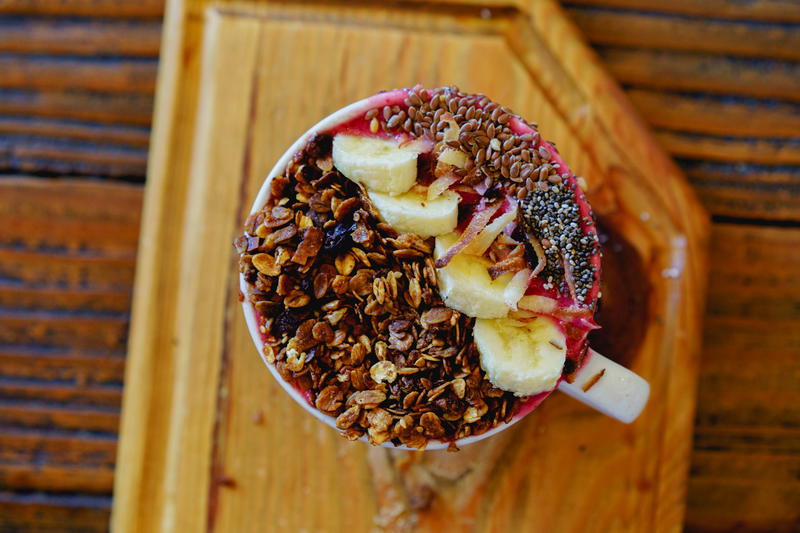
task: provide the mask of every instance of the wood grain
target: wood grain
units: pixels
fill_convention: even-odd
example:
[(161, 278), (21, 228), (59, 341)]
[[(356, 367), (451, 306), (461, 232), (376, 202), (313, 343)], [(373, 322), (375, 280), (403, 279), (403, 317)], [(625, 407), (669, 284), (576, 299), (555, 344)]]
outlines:
[[(492, 19), (481, 19), (481, 6), (427, 7), (421, 16), (414, 8), (396, 7), (289, 4), (211, 9), (198, 2), (168, 10), (164, 56), (139, 262), (112, 523), (116, 531), (216, 530), (225, 531), (318, 529), (368, 531), (377, 523), (396, 529), (409, 528), (415, 519), (423, 530), (526, 526), (554, 530), (674, 529), (681, 523), (692, 411), (693, 370), (698, 336), (698, 301), (688, 302), (681, 295), (702, 292), (703, 257), (696, 247), (703, 241), (706, 222), (675, 167), (655, 146), (620, 95), (553, 4), (541, 1), (523, 13), (508, 8), (492, 10)], [(629, 238), (653, 275), (652, 314), (661, 319), (651, 323), (633, 367), (650, 378), (661, 399), (651, 404), (649, 417), (629, 428), (617, 425), (559, 397), (514, 429), (454, 457), (434, 453), (393, 455), (347, 443), (303, 413), (268, 376), (255, 355), (238, 312), (235, 266), (229, 244), (262, 178), (283, 149), (316, 119), (355, 99), (385, 87), (409, 85), (417, 81), (433, 85), (449, 82), (488, 94), (540, 122), (578, 172), (588, 175), (596, 206)], [(686, 266), (678, 279), (664, 279), (660, 272), (677, 261)], [(651, 204), (651, 224), (641, 222), (642, 201)], [(566, 500), (575, 513), (556, 512)], [(459, 469), (475, 473), (458, 481)], [(186, 309), (187, 298), (204, 304)], [(398, 58), (389, 68), (384, 57)], [(476, 61), (490, 54), (492, 62)]]
[(688, 18), (684, 16), (672, 16), (664, 14), (657, 16), (652, 12), (642, 13), (595, 7), (597, 8), (574, 8), (570, 10), (571, 17), (590, 41), (601, 45), (630, 46), (642, 49), (651, 49), (702, 52), (749, 57), (795, 60), (800, 59), (800, 34), (795, 26), (786, 24), (783, 20), (775, 24), (745, 22), (714, 19)]
[(765, 83), (763, 65), (756, 59), (709, 55), (692, 52), (655, 51), (614, 47), (604, 47), (597, 50), (614, 77), (622, 83), (651, 88), (668, 88), (672, 90), (693, 91), (742, 95), (753, 97), (783, 99), (794, 102), (800, 100), (800, 64), (789, 61), (774, 61), (769, 77), (769, 83)]
[(671, 13), (701, 17), (762, 21), (791, 22), (800, 22), (800, 7), (792, 0), (754, 0), (746, 2), (741, 2), (726, 0), (706, 0), (702, 2), (697, 2), (693, 0), (674, 0), (668, 3), (658, 0), (569, 0), (568, 4), (573, 5), (625, 8), (638, 11), (647, 11), (659, 13)]
[(120, 2), (116, 0), (71, 0), (67, 2), (60, 0), (0, 0), (0, 14), (28, 15), (34, 13), (40, 15), (72, 16), (126, 18), (160, 18), (163, 14), (164, 4), (163, 0), (138, 0), (134, 2)]
[(780, 102), (741, 98), (728, 98), (719, 95), (703, 94), (684, 94), (635, 88), (627, 91), (627, 95), (652, 125), (659, 127), (682, 131), (728, 136), (787, 138), (797, 138), (800, 134), (800, 105), (790, 102)]
[(72, 140), (90, 141), (94, 143), (105, 143), (131, 146), (139, 148), (146, 148), (149, 142), (149, 128), (138, 126), (116, 125), (105, 125), (71, 120), (41, 119), (26, 117), (0, 116), (0, 137), (9, 135), (22, 136), (49, 137)]
[[(713, 229), (708, 304), (695, 433), (695, 446), (688, 494), (687, 531), (796, 531), (800, 516), (796, 503), (800, 497), (797, 474), (800, 470), (800, 415), (797, 379), (800, 373), (797, 351), (800, 341), (800, 317), (797, 311), (800, 293), (796, 266), (800, 260), (800, 230), (793, 228), (764, 228), (719, 224)], [(735, 513), (729, 507), (735, 503)]]
[(129, 59), (115, 58), (105, 59), (85, 58), (72, 58), (64, 59), (45, 56), (32, 61), (21, 61), (20, 56), (13, 54), (1, 54), (0, 59), (0, 87), (8, 88), (47, 89), (71, 90), (76, 89), (117, 93), (153, 93), (157, 66), (155, 59)]
[(16, 117), (43, 117), (89, 121), (101, 124), (128, 124), (149, 126), (153, 104), (152, 94), (110, 93), (100, 93), (73, 89), (69, 91), (0, 89), (0, 113)]
[[(798, 105), (798, 45), (794, 42), (800, 33), (800, 20), (795, 2), (767, 0), (743, 3), (723, 0), (707, 2), (654, 2), (650, 0), (579, 0), (568, 3), (570, 14), (604, 59), (612, 72), (625, 86), (634, 103), (651, 124), (661, 129), (657, 137), (663, 146), (680, 159), (681, 166), (698, 184), (702, 201), (713, 214), (760, 219), (800, 220), (786, 189), (769, 185), (782, 175), (798, 172), (797, 149), (800, 144), (800, 109)], [(732, 169), (723, 180), (699, 175), (698, 169), (716, 162), (727, 163)], [(741, 163), (761, 165), (759, 170)], [(741, 182), (737, 188), (730, 187), (733, 181)]]
[(141, 188), (127, 184), (113, 184), (90, 180), (57, 180), (17, 176), (0, 179), (0, 488), (0, 531), (107, 531), (119, 419), (129, 307), (142, 194)]
[(95, 495), (51, 495), (45, 498), (40, 494), (34, 493), (21, 494), (5, 492), (0, 492), (0, 528), (10, 531), (21, 531), (35, 525), (37, 531), (45, 533), (90, 533), (107, 531), (107, 524), (111, 502), (111, 496)]
[(38, 17), (0, 19), (0, 53), (52, 54), (57, 55), (76, 55), (157, 57), (159, 52), (161, 24), (159, 20), (138, 21), (116, 20), (81, 20), (45, 19)]
[(777, 165), (800, 164), (800, 139), (768, 139), (748, 137), (724, 137), (663, 130), (656, 130), (655, 135), (660, 144), (677, 157), (713, 161), (720, 161), (738, 163), (759, 163)]
[(36, 378), (64, 382), (73, 382), (83, 384), (110, 384), (121, 385), (124, 373), (124, 354), (93, 354), (89, 352), (82, 352), (24, 347), (0, 349), (0, 376), (24, 379)]
[(796, 167), (778, 167), (758, 165), (730, 164), (685, 161), (684, 166), (703, 201), (717, 214), (736, 217), (765, 219), (796, 220), (800, 214), (797, 193), (800, 173)]

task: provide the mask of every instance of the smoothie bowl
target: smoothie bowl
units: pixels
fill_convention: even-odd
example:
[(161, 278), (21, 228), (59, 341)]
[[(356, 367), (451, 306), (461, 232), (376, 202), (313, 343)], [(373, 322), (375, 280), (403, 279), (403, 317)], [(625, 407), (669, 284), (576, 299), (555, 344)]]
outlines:
[(244, 313), (253, 340), (269, 370), (288, 394), (313, 415), (351, 439), (378, 445), (415, 449), (457, 448), (499, 432), (531, 412), (556, 388), (626, 423), (635, 419), (646, 402), (650, 388), (642, 378), (587, 348), (587, 334), (598, 327), (593, 318), (600, 298), (600, 248), (593, 216), (581, 185), (551, 144), (541, 139), (537, 127), (480, 94), (466, 94), (453, 87), (429, 89), (417, 87), (380, 93), (341, 109), (314, 126), (292, 145), (267, 176), (237, 242)]

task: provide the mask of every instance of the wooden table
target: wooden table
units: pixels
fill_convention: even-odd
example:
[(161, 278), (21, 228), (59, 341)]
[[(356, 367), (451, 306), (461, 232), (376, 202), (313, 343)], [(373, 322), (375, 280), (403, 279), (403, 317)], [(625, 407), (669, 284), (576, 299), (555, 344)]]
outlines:
[[(0, 361), (3, 397), (0, 406), (0, 531), (63, 531), (67, 524), (81, 532), (106, 530), (115, 449), (116, 407), (121, 387), (124, 344), (142, 190), (132, 184), (100, 182), (87, 176), (143, 178), (162, 3), (158, 0), (131, 2), (80, 0), (70, 2), (13, 0), (0, 3), (0, 49), (7, 68), (0, 71), (0, 167), (0, 210), (1, 328), (5, 334)], [(792, 531), (798, 529), (800, 490), (795, 474), (800, 464), (797, 399), (800, 288), (795, 274), (800, 240), (797, 185), (800, 115), (796, 95), (797, 46), (791, 46), (800, 17), (798, 3), (780, 0), (737, 1), (571, 0), (567, 11), (655, 131), (660, 144), (676, 156), (714, 218), (711, 243), (709, 293), (686, 521), (690, 531)], [(129, 214), (122, 220), (95, 208), (96, 198)], [(43, 182), (40, 177), (6, 178), (23, 173), (69, 176), (69, 181)], [(45, 328), (19, 328), (25, 316), (34, 318)], [(135, 84), (125, 84), (125, 75), (136, 71), (145, 77)], [(52, 77), (80, 65), (81, 76)], [(766, 384), (761, 391), (743, 373)], [(767, 326), (775, 329), (766, 341), (761, 333)], [(42, 225), (37, 213), (43, 213), (51, 228)]]
[[(167, 17), (167, 34), (175, 37), (164, 49), (134, 304), (112, 524), (116, 531), (295, 531), (299, 530), (370, 531), (376, 523), (391, 531), (549, 530), (674, 531), (682, 526), (704, 285), (707, 218), (679, 171), (654, 142), (554, 3), (542, 1), (518, 8), (452, 5), (344, 6), (336, 4), (176, 4)], [(264, 176), (284, 148), (314, 121), (351, 101), (385, 87), (412, 85), (417, 80), (432, 87), (447, 82), (489, 94), (543, 125), (579, 174), (587, 176), (593, 206), (612, 231), (626, 240), (639, 266), (626, 275), (644, 282), (642, 298), (628, 297), (622, 270), (609, 269), (622, 286), (608, 289), (610, 312), (629, 314), (620, 335), (630, 334), (638, 320), (643, 324), (641, 343), (620, 357), (653, 383), (648, 413), (628, 427), (558, 396), (513, 429), (460, 452), (390, 452), (347, 442), (303, 413), (267, 374), (253, 349), (239, 314), (237, 271), (231, 243)]]

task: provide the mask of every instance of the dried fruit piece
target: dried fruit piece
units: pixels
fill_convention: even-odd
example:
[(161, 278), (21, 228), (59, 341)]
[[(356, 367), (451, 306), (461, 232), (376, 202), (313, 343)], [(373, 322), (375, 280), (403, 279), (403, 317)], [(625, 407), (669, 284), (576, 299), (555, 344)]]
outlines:
[(303, 238), (291, 259), (292, 262), (300, 264), (304, 264), (310, 259), (314, 259), (322, 246), (322, 244), (324, 235), (322, 231), (315, 227), (311, 226), (306, 229), (304, 233)]

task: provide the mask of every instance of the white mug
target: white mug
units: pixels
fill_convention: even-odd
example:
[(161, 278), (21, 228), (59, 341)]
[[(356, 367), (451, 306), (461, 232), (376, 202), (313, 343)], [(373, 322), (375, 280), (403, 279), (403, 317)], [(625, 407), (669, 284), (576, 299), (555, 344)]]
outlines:
[[(624, 423), (629, 423), (636, 419), (644, 407), (649, 397), (649, 385), (646, 380), (624, 367), (589, 348), (584, 363), (575, 376), (571, 384), (562, 379), (557, 389), (601, 412)], [(281, 156), (266, 178), (250, 210), (251, 214), (261, 209), (270, 198), (270, 183), (273, 178), (282, 174), (293, 155), (303, 149), (313, 134), (329, 130), (360, 115), (371, 109), (395, 104), (403, 99), (405, 94), (401, 89), (377, 94), (344, 107), (326, 117), (297, 139), (293, 145)], [(245, 297), (242, 303), (246, 323), (259, 354), (273, 376), (290, 397), (316, 418), (336, 429), (335, 418), (321, 412), (308, 402), (301, 393), (283, 379), (272, 364), (268, 363), (263, 352), (264, 344), (260, 331), (255, 308), (249, 299), (250, 286), (240, 274), (240, 288)], [(489, 437), (511, 426), (536, 408), (544, 398), (539, 395), (528, 399), (509, 423), (501, 423), (484, 433), (455, 440), (455, 444), (460, 447)], [(449, 442), (430, 440), (425, 450), (445, 449), (449, 446)], [(387, 441), (381, 446), (400, 449), (410, 448)]]

